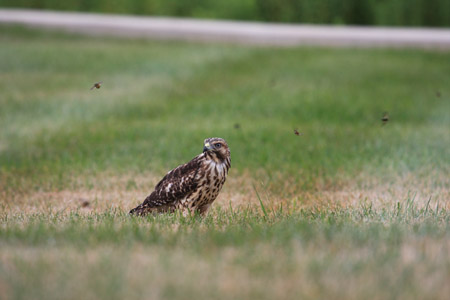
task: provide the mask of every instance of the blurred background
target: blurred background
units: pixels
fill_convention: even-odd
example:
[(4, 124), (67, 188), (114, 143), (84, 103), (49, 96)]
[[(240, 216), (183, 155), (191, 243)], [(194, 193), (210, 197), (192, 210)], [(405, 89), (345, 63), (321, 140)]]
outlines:
[[(265, 190), (274, 193), (275, 202), (298, 198), (305, 202), (328, 201), (357, 203), (361, 198), (368, 197), (373, 200), (402, 198), (413, 189), (443, 197), (448, 194), (446, 174), (449, 169), (449, 110), (450, 78), (449, 53), (446, 49), (382, 48), (363, 48), (322, 46), (266, 47), (207, 41), (201, 43), (106, 36), (93, 36), (63, 32), (56, 27), (49, 31), (3, 23), (0, 38), (2, 42), (0, 66), (1, 75), (0, 154), (2, 188), (10, 198), (29, 203), (20, 193), (29, 194), (33, 188), (43, 192), (70, 190), (74, 192), (95, 187), (103, 192), (113, 187), (129, 195), (114, 197), (123, 208), (147, 194), (163, 173), (199, 154), (205, 137), (220, 136), (227, 140), (232, 150), (232, 177), (237, 180), (225, 189), (224, 202), (248, 203), (255, 200), (251, 181), (262, 182)], [(308, 23), (419, 26), (449, 26), (450, 1), (312, 0), (273, 1), (269, 0), (220, 1), (208, 0), (182, 1), (100, 1), (0, 0), (0, 7), (14, 7), (111, 13)], [(104, 82), (100, 89), (89, 90), (98, 81)], [(386, 125), (381, 120), (386, 113), (391, 117)], [(100, 196), (99, 208), (107, 202)], [(350, 190), (355, 191), (355, 195), (344, 194)], [(303, 135), (294, 135), (295, 129)]]
[(95, 12), (160, 16), (171, 16), (201, 18), (297, 23), (365, 25), (446, 27), (450, 26), (450, 1), (446, 0), (225, 0), (194, 0), (190, 1), (182, 0), (71, 0), (62, 1), (54, 0), (0, 0), (0, 7), (6, 7)]

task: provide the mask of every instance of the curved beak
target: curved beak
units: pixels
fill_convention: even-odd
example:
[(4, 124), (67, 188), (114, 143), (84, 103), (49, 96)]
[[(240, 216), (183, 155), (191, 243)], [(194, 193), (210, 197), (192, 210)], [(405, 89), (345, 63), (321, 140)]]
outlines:
[(203, 150), (203, 152), (205, 152), (212, 149), (211, 145), (209, 143), (205, 143)]

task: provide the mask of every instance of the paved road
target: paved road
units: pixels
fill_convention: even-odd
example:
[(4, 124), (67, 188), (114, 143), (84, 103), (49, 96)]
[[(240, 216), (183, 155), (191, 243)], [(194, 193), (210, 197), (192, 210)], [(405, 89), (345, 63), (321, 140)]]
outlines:
[(450, 29), (442, 29), (398, 28), (375, 27), (332, 26), (296, 25), (250, 22), (217, 21), (158, 17), (142, 17), (83, 13), (76, 13), (30, 10), (0, 9), (0, 23), (20, 24), (32, 27), (50, 28), (94, 35), (103, 35), (198, 41), (216, 41), (247, 44), (272, 45), (279, 46), (314, 45), (386, 47), (413, 47), (450, 49)]

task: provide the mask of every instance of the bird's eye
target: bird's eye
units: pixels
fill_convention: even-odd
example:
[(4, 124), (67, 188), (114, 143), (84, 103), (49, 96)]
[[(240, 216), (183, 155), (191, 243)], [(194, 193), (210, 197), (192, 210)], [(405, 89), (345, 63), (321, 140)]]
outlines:
[(216, 143), (214, 146), (217, 148), (220, 148), (221, 146), (221, 144), (220, 143)]

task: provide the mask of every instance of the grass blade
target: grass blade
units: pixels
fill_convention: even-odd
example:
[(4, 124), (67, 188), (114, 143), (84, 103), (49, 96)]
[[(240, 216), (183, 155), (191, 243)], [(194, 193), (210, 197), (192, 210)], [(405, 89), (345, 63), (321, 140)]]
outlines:
[(256, 188), (254, 184), (253, 187), (257, 196), (258, 199), (260, 203), (261, 208), (265, 217), (268, 218), (268, 215), (266, 211), (265, 206), (264, 206), (262, 201)]

